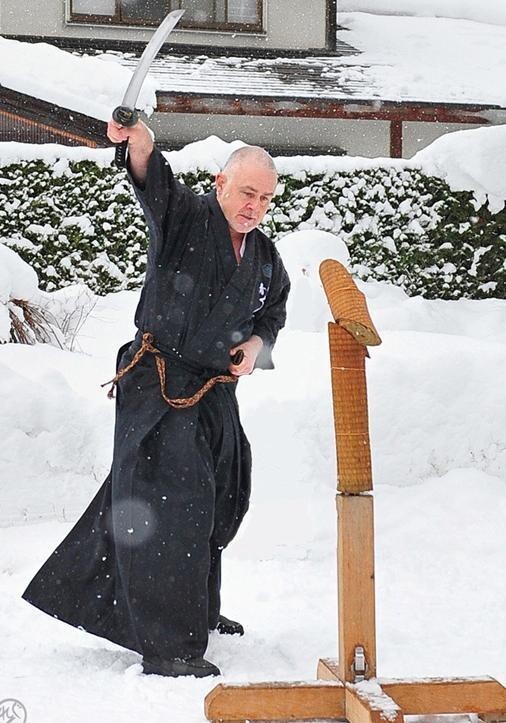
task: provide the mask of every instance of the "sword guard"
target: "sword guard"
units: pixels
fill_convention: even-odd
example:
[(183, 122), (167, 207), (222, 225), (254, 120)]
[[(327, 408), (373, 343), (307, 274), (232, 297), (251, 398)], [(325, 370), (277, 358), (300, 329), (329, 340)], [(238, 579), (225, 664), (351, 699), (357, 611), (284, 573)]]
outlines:
[(119, 106), (114, 109), (112, 115), (113, 119), (118, 123), (125, 127), (131, 127), (135, 125), (139, 120), (139, 116), (138, 112), (134, 109), (126, 106)]

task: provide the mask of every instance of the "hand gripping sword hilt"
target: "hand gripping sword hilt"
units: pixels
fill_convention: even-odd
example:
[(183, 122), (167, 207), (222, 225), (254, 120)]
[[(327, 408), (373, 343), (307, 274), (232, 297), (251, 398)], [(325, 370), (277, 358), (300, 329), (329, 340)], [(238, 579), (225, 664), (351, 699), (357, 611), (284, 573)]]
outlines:
[[(115, 121), (126, 128), (134, 126), (138, 122), (139, 116), (138, 112), (134, 109), (124, 106), (118, 106), (113, 111), (112, 116)], [(115, 163), (117, 167), (124, 168), (126, 164), (126, 154), (128, 142), (124, 141), (116, 145), (115, 156)]]

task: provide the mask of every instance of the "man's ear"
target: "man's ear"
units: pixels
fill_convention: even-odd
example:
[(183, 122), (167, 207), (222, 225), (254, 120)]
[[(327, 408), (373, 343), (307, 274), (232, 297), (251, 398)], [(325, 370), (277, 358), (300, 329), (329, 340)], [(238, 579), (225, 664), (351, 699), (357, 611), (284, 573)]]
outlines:
[(215, 179), (215, 185), (217, 193), (220, 194), (223, 190), (224, 185), (226, 181), (226, 175), (221, 172), (220, 172), (216, 174)]

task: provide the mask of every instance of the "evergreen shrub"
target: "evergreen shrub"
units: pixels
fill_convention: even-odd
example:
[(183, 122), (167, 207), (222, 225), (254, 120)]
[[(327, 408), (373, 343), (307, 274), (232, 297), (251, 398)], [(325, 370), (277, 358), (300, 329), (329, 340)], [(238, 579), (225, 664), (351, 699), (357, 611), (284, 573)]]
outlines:
[[(344, 240), (350, 251), (354, 274), (361, 279), (385, 280), (400, 286), (410, 295), (447, 299), (470, 298), (506, 298), (506, 208), (496, 214), (477, 202), (472, 192), (455, 192), (441, 179), (425, 175), (420, 169), (383, 166), (365, 170), (319, 174), (302, 172), (281, 176), (275, 206), (265, 219), (263, 230), (274, 239), (295, 230), (320, 229), (332, 232)], [(39, 161), (25, 161), (0, 168), (0, 239), (14, 249), (37, 271), (41, 288), (51, 291), (78, 282), (85, 282), (97, 295), (137, 287), (142, 283), (147, 242), (147, 230), (140, 210), (124, 172), (89, 161), (71, 162), (61, 160), (52, 165)], [(212, 189), (212, 176), (205, 171), (180, 174), (180, 179), (198, 193)]]

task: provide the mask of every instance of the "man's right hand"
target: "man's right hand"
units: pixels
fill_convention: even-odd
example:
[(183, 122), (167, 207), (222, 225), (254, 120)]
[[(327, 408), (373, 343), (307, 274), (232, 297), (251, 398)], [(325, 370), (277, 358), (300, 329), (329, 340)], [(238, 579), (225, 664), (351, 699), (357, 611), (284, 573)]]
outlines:
[(124, 127), (112, 119), (108, 122), (107, 131), (107, 137), (115, 144), (128, 141), (129, 163), (129, 169), (137, 184), (143, 185), (146, 177), (148, 162), (154, 147), (154, 143), (150, 132), (146, 125), (141, 121), (130, 127)]

